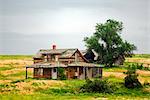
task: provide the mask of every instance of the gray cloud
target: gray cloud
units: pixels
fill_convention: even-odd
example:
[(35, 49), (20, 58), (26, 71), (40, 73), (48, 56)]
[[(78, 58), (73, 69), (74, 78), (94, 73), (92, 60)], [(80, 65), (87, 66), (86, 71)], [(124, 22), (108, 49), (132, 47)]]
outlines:
[[(35, 53), (41, 48), (48, 49), (46, 48), (51, 48), (52, 44), (57, 44), (57, 48), (82, 48), (83, 44), (84, 45), (82, 41), (84, 37), (85, 36), (79, 37), (77, 36), (79, 35), (73, 34), (68, 34), (66, 39), (66, 35), (60, 34), (61, 35), (55, 34), (43, 34), (45, 35), (40, 34), (34, 35), (30, 34), (30, 36), (28, 33), (28, 35), (17, 33), (10, 33), (4, 32), (4, 35), (3, 33), (1, 40), (2, 40), (1, 44), (2, 43), (0, 51), (1, 54), (30, 54)], [(74, 38), (76, 39), (71, 39)]]
[(84, 44), (82, 40), (86, 36), (92, 35), (94, 31), (94, 27), (96, 23), (100, 23), (104, 22), (109, 18), (118, 20), (124, 22), (124, 28), (122, 36), (124, 39), (133, 43), (138, 47), (138, 51), (135, 53), (150, 53), (150, 0), (123, 0), (125, 1), (117, 0), (61, 0), (0, 0), (0, 32), (0, 54), (31, 54), (36, 52), (40, 48), (49, 48), (51, 44), (56, 43), (59, 48), (66, 48), (77, 47), (81, 49), (85, 49)]

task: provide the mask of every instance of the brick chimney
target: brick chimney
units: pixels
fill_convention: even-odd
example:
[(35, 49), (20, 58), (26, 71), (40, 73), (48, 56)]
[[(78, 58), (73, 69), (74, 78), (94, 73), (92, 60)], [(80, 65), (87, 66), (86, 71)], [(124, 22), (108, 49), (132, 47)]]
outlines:
[(56, 45), (52, 45), (52, 49), (55, 50), (56, 49)]

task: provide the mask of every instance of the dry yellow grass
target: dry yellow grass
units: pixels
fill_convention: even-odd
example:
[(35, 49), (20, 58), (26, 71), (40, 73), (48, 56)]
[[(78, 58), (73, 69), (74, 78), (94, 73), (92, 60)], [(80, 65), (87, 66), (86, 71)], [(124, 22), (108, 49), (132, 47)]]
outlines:
[(4, 84), (12, 82), (12, 80), (0, 80), (0, 84)]
[[(143, 85), (144, 83), (145, 82), (149, 82), (150, 84), (150, 71), (144, 71), (138, 70), (137, 72), (139, 76), (138, 77), (138, 78)], [(111, 76), (121, 79), (125, 78), (126, 75), (120, 72), (103, 72), (103, 76), (106, 77), (110, 77)], [(145, 76), (147, 77), (142, 77)]]
[(150, 77), (149, 79), (144, 77), (138, 76), (139, 81), (143, 84), (146, 82), (150, 83)]
[[(31, 94), (38, 89), (45, 89), (55, 87), (59, 87), (57, 86), (61, 87), (65, 85), (63, 82), (54, 80), (33, 80), (29, 82), (19, 82), (14, 85), (16, 85), (16, 89), (20, 91), (19, 93), (22, 94)], [(34, 83), (39, 84), (41, 85), (35, 86), (33, 85)]]
[(15, 74), (16, 73), (25, 71), (25, 68), (16, 68), (9, 70), (1, 71), (1, 74), (4, 75)]
[[(12, 76), (11, 74), (15, 74), (23, 72), (25, 72), (25, 65), (30, 65), (34, 62), (31, 60), (0, 60), (0, 67), (10, 67), (9, 64), (14, 68), (9, 70), (4, 70), (0, 72), (0, 74), (8, 76), (7, 75), (9, 76), (7, 78), (10, 80), (0, 80), (0, 84), (8, 84), (9, 86), (10, 82), (11, 82), (15, 80), (20, 80), (25, 79), (25, 75)], [(31, 80), (28, 82), (20, 82), (13, 84), (15, 85), (17, 90), (19, 90), (18, 93), (21, 94), (32, 94), (38, 89), (44, 89), (57, 87), (61, 87), (65, 86), (65, 83), (63, 81), (53, 80)], [(117, 79), (123, 79), (126, 75), (122, 73), (126, 70), (121, 69), (117, 69), (115, 70), (110, 71), (112, 70), (108, 71), (110, 72), (105, 71), (103, 72), (103, 76), (106, 77), (112, 76), (116, 78)], [(139, 75), (138, 79), (139, 77), (140, 83), (141, 81), (143, 85), (145, 81), (146, 81), (150, 83), (150, 71), (137, 70), (137, 72)], [(6, 91), (2, 93), (8, 93), (14, 89), (11, 87), (9, 88), (3, 88), (3, 90)], [(33, 72), (33, 69), (28, 69), (28, 72), (31, 73)], [(131, 61), (140, 61), (136, 59), (133, 60), (131, 59), (132, 60), (128, 59)], [(36, 83), (34, 84), (40, 84), (39, 86), (35, 86), (32, 84)], [(150, 59), (148, 60), (144, 60), (144, 62), (149, 62), (150, 60)], [(150, 90), (149, 88), (144, 91), (148, 91)], [(142, 58), (141, 63), (143, 60)], [(7, 65), (9, 66), (6, 66)]]
[(138, 63), (142, 63), (144, 67), (150, 67), (150, 59), (148, 58), (126, 58), (126, 62)]
[(150, 92), (150, 88), (144, 88), (143, 90), (146, 92)]
[(65, 85), (62, 81), (54, 80), (33, 80), (32, 83), (34, 82), (39, 83), (44, 83), (49, 86), (64, 86)]
[(103, 76), (106, 77), (113, 76), (117, 78), (121, 78), (121, 79), (125, 77), (126, 75), (120, 72), (103, 72)]
[(22, 66), (29, 65), (33, 64), (33, 61), (31, 60), (0, 60), (0, 64), (1, 66), (4, 65), (8, 65), (9, 64), (14, 65), (18, 65)]
[[(13, 90), (14, 90), (13, 86), (15, 86), (15, 90), (19, 91), (18, 92), (18, 94), (33, 94), (35, 91), (40, 89), (40, 90), (49, 88), (62, 87), (66, 84), (61, 81), (55, 80), (32, 80), (28, 82), (19, 82), (14, 84), (10, 84), (11, 80), (3, 80), (1, 81), (0, 82), (2, 84), (7, 84), (8, 87), (3, 87), (2, 90), (3, 92), (0, 93), (4, 94), (8, 93)], [(35, 84), (37, 85), (34, 85)]]
[(135, 71), (138, 72), (136, 73), (142, 76), (150, 76), (150, 71), (139, 70)]

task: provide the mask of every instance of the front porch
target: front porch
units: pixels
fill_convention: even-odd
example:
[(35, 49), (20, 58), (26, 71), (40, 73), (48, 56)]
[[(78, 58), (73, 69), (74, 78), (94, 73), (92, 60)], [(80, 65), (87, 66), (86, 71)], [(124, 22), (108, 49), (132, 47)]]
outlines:
[(32, 66), (26, 66), (26, 79), (28, 78), (28, 74), (27, 72), (28, 68), (32, 68), (34, 69), (33, 72), (33, 78), (41, 78), (54, 79), (58, 79), (59, 75), (60, 77), (59, 73), (58, 68), (63, 68), (64, 72), (64, 75), (65, 73), (67, 79), (83, 79), (90, 78), (88, 79), (93, 78), (102, 78), (102, 65), (101, 67), (99, 66), (92, 66), (96, 64), (86, 64), (86, 66), (83, 66), (83, 62), (82, 64), (80, 63), (81, 64), (77, 63), (79, 64), (75, 63), (77, 64), (69, 64), (68, 66), (62, 65), (64, 66), (58, 66), (60, 67), (52, 65), (47, 65), (39, 64), (35, 66), (36, 65)]
[(90, 78), (88, 79), (95, 78), (102, 78), (102, 68), (94, 67), (92, 68), (84, 66), (76, 66), (72, 67), (68, 67), (67, 70), (68, 70), (67, 73), (67, 78), (70, 79), (85, 79)]

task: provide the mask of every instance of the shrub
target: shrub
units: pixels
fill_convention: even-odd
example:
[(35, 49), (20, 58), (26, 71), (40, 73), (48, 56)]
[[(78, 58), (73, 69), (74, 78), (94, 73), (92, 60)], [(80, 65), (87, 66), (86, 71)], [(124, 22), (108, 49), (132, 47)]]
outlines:
[(138, 88), (142, 87), (142, 85), (139, 81), (137, 77), (138, 77), (138, 74), (136, 74), (136, 66), (134, 65), (130, 66), (129, 65), (127, 72), (126, 71), (127, 76), (124, 78), (125, 82), (125, 84), (124, 82), (125, 87), (130, 88), (134, 89), (132, 88)]
[(58, 68), (58, 79), (61, 80), (66, 80), (66, 75), (64, 73), (64, 69), (59, 67)]
[(139, 70), (144, 69), (143, 64), (138, 64), (137, 62), (137, 69), (141, 69)]
[(87, 79), (85, 84), (81, 87), (80, 86), (80, 91), (83, 92), (99, 93), (112, 93), (114, 89), (113, 87), (115, 87), (113, 85), (109, 83), (106, 79), (104, 80), (102, 80), (96, 79), (92, 81), (88, 79)]

